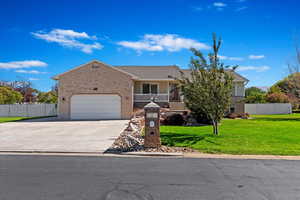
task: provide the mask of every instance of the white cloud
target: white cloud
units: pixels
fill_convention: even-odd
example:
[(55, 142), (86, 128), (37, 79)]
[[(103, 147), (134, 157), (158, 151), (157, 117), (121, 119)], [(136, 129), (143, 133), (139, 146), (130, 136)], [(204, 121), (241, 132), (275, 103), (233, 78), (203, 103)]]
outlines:
[(45, 74), (48, 72), (43, 72), (35, 70), (24, 70), (20, 69), (22, 70), (18, 70), (14, 71), (17, 73), (32, 74)]
[(41, 79), (35, 78), (28, 78), (28, 80), (33, 81), (39, 80)]
[(27, 60), (23, 61), (19, 61), (5, 62), (0, 62), (0, 69), (19, 69), (23, 68), (38, 67), (46, 67), (47, 65), (46, 63), (38, 60)]
[(237, 12), (247, 9), (249, 7), (244, 6), (242, 7), (240, 7), (235, 10)]
[(248, 58), (253, 60), (262, 59), (266, 57), (263, 55), (249, 55)]
[(250, 70), (258, 72), (263, 72), (268, 70), (271, 69), (269, 66), (263, 65), (265, 66), (239, 66), (237, 69), (237, 71), (248, 71)]
[(92, 40), (96, 40), (98, 38), (95, 36), (89, 36), (87, 33), (83, 32), (76, 32), (72, 30), (56, 29), (54, 29), (49, 32), (44, 32), (40, 31), (31, 33), (33, 35), (37, 38), (40, 39), (44, 40), (48, 42), (52, 42), (57, 43), (62, 46), (72, 48), (76, 48), (80, 50), (85, 53), (92, 53), (94, 49), (100, 49), (104, 47), (101, 44), (97, 42), (93, 42), (92, 44), (89, 44), (82, 42), (82, 39)]
[(227, 6), (228, 5), (222, 2), (214, 2), (213, 5), (215, 7), (219, 7), (220, 8), (221, 7), (222, 8)]
[(240, 61), (245, 60), (243, 58), (239, 57), (230, 57), (226, 56), (218, 55), (219, 59), (222, 60), (227, 60), (236, 61)]
[(134, 49), (138, 51), (161, 51), (166, 50), (171, 52), (178, 51), (184, 49), (194, 48), (201, 49), (207, 49), (211, 48), (209, 46), (205, 44), (192, 39), (186, 38), (181, 37), (175, 34), (163, 34), (165, 35), (157, 34), (145, 34), (141, 40), (137, 41), (121, 41), (116, 44), (118, 44), (124, 47)]

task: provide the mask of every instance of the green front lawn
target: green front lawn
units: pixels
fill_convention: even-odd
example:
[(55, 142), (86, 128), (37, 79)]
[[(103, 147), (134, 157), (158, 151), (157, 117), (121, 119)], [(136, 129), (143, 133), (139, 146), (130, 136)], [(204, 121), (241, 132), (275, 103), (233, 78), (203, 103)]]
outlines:
[(9, 122), (17, 121), (26, 119), (30, 119), (33, 117), (0, 117), (0, 123)]
[(211, 126), (190, 127), (178, 126), (161, 126), (161, 133), (162, 143), (169, 146), (188, 147), (207, 153), (245, 154), (258, 154), (281, 155), (300, 155), (300, 114), (292, 114), (290, 115), (264, 115), (250, 116), (255, 119), (242, 120), (244, 119), (224, 119), (220, 126), (220, 136), (213, 136)]

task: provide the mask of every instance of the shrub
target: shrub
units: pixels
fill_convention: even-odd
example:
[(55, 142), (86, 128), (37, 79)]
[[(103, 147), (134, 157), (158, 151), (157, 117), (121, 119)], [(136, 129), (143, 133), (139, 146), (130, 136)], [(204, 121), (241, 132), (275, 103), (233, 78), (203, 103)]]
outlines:
[(283, 93), (279, 92), (275, 92), (277, 93), (272, 93), (267, 95), (266, 98), (267, 102), (274, 103), (288, 103), (289, 101), (289, 99), (287, 95)]
[(250, 117), (249, 113), (241, 113), (237, 116), (240, 118), (244, 119), (248, 119)]
[(212, 120), (211, 120), (206, 116), (208, 115), (202, 112), (192, 112), (191, 115), (197, 122), (198, 123), (203, 124), (207, 124), (211, 125), (212, 124)]
[(229, 113), (227, 117), (231, 119), (235, 119), (239, 117), (240, 116), (236, 113), (230, 113), (230, 115)]
[(184, 123), (185, 122), (183, 116), (180, 114), (172, 114), (168, 116), (167, 117), (164, 121), (164, 124), (167, 125), (175, 125), (182, 126)]

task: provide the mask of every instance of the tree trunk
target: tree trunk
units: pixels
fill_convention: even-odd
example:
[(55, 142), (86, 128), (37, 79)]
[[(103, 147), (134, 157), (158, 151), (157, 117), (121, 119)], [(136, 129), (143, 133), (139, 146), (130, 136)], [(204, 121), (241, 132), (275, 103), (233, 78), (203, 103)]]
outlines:
[(216, 130), (215, 135), (218, 135), (219, 133), (218, 126), (218, 122), (216, 122), (215, 125), (216, 126), (215, 129)]
[(218, 135), (218, 122), (214, 120), (212, 120), (213, 126), (213, 131), (214, 135)]

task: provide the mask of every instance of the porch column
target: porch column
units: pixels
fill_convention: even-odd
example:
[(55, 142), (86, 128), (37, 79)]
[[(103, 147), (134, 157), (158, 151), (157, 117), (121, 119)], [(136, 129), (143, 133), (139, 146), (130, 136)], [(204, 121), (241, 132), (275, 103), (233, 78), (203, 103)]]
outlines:
[(168, 98), (168, 102), (170, 102), (169, 99), (170, 92), (169, 85), (169, 81), (168, 84), (167, 90)]

